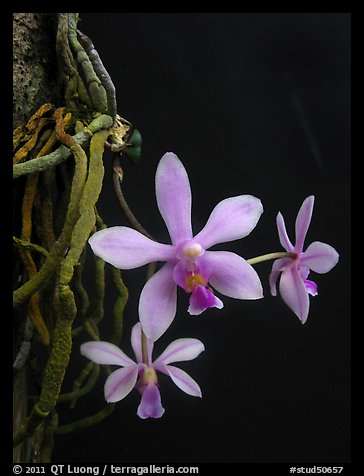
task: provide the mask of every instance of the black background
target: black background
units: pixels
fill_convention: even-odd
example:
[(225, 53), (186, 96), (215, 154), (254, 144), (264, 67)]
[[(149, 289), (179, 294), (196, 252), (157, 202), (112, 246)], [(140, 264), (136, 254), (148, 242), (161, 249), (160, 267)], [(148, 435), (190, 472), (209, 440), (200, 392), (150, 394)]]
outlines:
[[(203, 399), (186, 396), (166, 377), (159, 380), (165, 414), (160, 420), (140, 420), (135, 413), (141, 397), (136, 390), (118, 404), (111, 417), (94, 427), (55, 439), (54, 463), (185, 463), (276, 462), (327, 463), (350, 462), (350, 61), (350, 14), (338, 13), (81, 13), (80, 29), (90, 36), (117, 88), (118, 112), (142, 132), (143, 144), (142, 158), (138, 167), (125, 163), (125, 194), (131, 209), (150, 233), (165, 243), (169, 239), (155, 202), (154, 175), (160, 157), (169, 150), (178, 154), (189, 174), (193, 196), (193, 225), (196, 233), (202, 228), (215, 204), (229, 196), (251, 194), (261, 198), (265, 210), (256, 229), (245, 239), (217, 247), (236, 252), (246, 258), (281, 250), (274, 221), (278, 210), (283, 213), (292, 241), (296, 214), (303, 200), (312, 193), (316, 198), (314, 214), (305, 245), (317, 240), (333, 245), (341, 255), (338, 265), (327, 275), (309, 275), (318, 284), (319, 296), (312, 298), (309, 318), (304, 327), (280, 298), (270, 296), (268, 282), (271, 261), (255, 266), (263, 284), (265, 299), (251, 302), (223, 298), (224, 310), (210, 310), (197, 317), (187, 315), (188, 297), (180, 289), (178, 313), (173, 324), (155, 345), (155, 357), (175, 338), (196, 337), (203, 341), (207, 350), (194, 361), (177, 364), (201, 384)], [(130, 329), (137, 321), (138, 297), (145, 278), (145, 268), (123, 272), (131, 295), (124, 316), (123, 350), (130, 352)], [(105, 155), (106, 176), (98, 210), (109, 226), (127, 224), (113, 194), (111, 179), (111, 156)], [(60, 414), (60, 424), (97, 412), (104, 405), (103, 376), (91, 394), (80, 401), (74, 414), (65, 408)], [(101, 327), (105, 341), (109, 337), (111, 315), (115, 294), (108, 277), (104, 323)], [(70, 383), (86, 361), (79, 354), (80, 338), (75, 344), (71, 373), (66, 381)]]

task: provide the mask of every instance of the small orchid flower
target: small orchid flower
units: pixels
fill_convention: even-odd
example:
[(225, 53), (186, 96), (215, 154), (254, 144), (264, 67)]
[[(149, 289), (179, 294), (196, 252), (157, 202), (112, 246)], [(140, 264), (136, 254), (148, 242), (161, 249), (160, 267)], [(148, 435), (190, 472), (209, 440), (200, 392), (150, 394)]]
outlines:
[(152, 363), (153, 342), (148, 338), (146, 343), (147, 351), (147, 362), (143, 362), (142, 341), (142, 329), (139, 322), (132, 328), (131, 339), (131, 344), (135, 354), (136, 362), (131, 359), (120, 349), (112, 343), (101, 341), (90, 341), (81, 345), (81, 354), (97, 364), (118, 365), (123, 368), (113, 371), (106, 380), (104, 390), (105, 398), (108, 403), (118, 402), (127, 396), (133, 388), (137, 388), (142, 395), (140, 404), (136, 414), (141, 418), (160, 418), (166, 410), (162, 407), (157, 375), (157, 371), (167, 374), (179, 388), (189, 395), (202, 398), (200, 386), (182, 369), (169, 365), (173, 362), (193, 360), (204, 350), (204, 345), (198, 339), (184, 338), (173, 341), (156, 360)]
[(271, 293), (274, 297), (277, 294), (276, 285), (277, 280), (280, 274), (279, 290), (283, 300), (293, 311), (299, 318), (303, 324), (306, 322), (309, 311), (309, 294), (315, 297), (318, 293), (316, 283), (307, 279), (310, 271), (311, 270), (317, 273), (327, 273), (337, 264), (339, 256), (336, 250), (328, 244), (316, 241), (309, 245), (304, 253), (303, 248), (304, 242), (311, 220), (314, 202), (314, 196), (309, 196), (304, 201), (298, 213), (295, 225), (296, 242), (293, 246), (288, 237), (283, 217), (280, 211), (277, 216), (277, 225), (280, 242), (287, 252), (293, 255), (292, 257), (284, 257), (274, 261), (269, 279), (270, 283)]
[(205, 226), (197, 235), (193, 237), (191, 221), (191, 191), (186, 169), (174, 153), (166, 153), (159, 162), (156, 174), (156, 194), (159, 210), (167, 226), (172, 241), (171, 245), (157, 243), (131, 228), (120, 226), (101, 230), (92, 235), (89, 242), (95, 254), (116, 267), (123, 269), (137, 268), (151, 262), (162, 261), (167, 262), (145, 285), (140, 296), (139, 314), (144, 333), (155, 342), (172, 323), (176, 313), (177, 285), (191, 294), (189, 309), (190, 314), (196, 315), (211, 307), (222, 308), (224, 304), (213, 292), (209, 284), (222, 294), (237, 299), (258, 299), (263, 297), (261, 282), (254, 268), (236, 253), (221, 251), (206, 251), (213, 245), (239, 239), (248, 235), (255, 227), (263, 210), (260, 200), (250, 195), (244, 195), (228, 198), (220, 202), (213, 210)]

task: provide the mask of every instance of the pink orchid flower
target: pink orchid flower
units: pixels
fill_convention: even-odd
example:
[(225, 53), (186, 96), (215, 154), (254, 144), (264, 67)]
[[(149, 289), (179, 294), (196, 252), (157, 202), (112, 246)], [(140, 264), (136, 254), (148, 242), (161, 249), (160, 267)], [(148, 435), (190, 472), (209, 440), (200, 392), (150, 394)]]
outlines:
[(138, 416), (143, 419), (148, 418), (160, 418), (166, 410), (162, 407), (157, 375), (157, 371), (167, 374), (179, 388), (191, 396), (202, 397), (199, 385), (182, 369), (169, 365), (173, 362), (193, 360), (204, 350), (204, 345), (198, 339), (184, 338), (173, 341), (153, 363), (152, 358), (153, 342), (147, 338), (147, 363), (143, 362), (142, 351), (142, 335), (141, 324), (137, 323), (132, 329), (131, 342), (136, 358), (136, 362), (131, 359), (115, 345), (105, 341), (90, 341), (81, 345), (81, 354), (98, 364), (117, 365), (123, 367), (112, 372), (106, 380), (104, 390), (105, 398), (108, 403), (118, 402), (124, 398), (135, 388), (139, 390), (142, 396), (137, 412)]
[(300, 319), (303, 325), (306, 321), (308, 316), (310, 303), (309, 294), (313, 296), (318, 294), (316, 283), (307, 279), (310, 271), (323, 274), (331, 270), (338, 262), (339, 256), (336, 250), (328, 244), (317, 241), (309, 245), (305, 252), (303, 250), (304, 241), (310, 224), (313, 210), (314, 200), (314, 196), (309, 196), (303, 202), (296, 219), (295, 227), (296, 241), (295, 246), (291, 243), (288, 237), (283, 217), (280, 211), (277, 216), (277, 225), (280, 242), (284, 249), (296, 256), (277, 259), (273, 264), (269, 280), (272, 296), (277, 295), (276, 283), (280, 275), (279, 289), (281, 297), (284, 301)]
[(228, 198), (220, 202), (213, 210), (205, 226), (197, 235), (193, 236), (191, 221), (191, 209), (192, 201), (190, 185), (186, 170), (176, 155), (172, 153), (166, 153), (159, 162), (156, 174), (156, 196), (159, 210), (167, 226), (173, 244), (160, 244), (128, 227), (113, 227), (96, 232), (89, 240), (91, 247), (96, 255), (120, 269), (130, 269), (139, 267), (151, 262), (160, 261), (166, 262), (160, 270), (145, 284), (140, 297), (139, 314), (144, 333), (155, 342), (172, 323), (176, 313), (177, 285), (191, 294), (189, 313), (196, 315), (211, 307), (222, 308), (224, 303), (213, 293), (210, 285), (223, 295), (238, 299), (258, 299), (263, 297), (262, 285), (256, 272), (251, 265), (235, 253), (223, 251), (206, 251), (213, 245), (239, 239), (248, 235), (255, 227), (263, 211), (260, 200), (250, 195), (244, 195)]

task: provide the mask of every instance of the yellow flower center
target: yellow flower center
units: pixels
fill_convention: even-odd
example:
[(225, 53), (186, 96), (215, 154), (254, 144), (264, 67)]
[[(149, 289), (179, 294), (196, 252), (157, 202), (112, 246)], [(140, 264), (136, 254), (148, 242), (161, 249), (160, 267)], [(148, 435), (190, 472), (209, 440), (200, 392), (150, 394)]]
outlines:
[(142, 384), (154, 383), (155, 385), (158, 381), (157, 376), (155, 371), (153, 367), (149, 367), (149, 366), (145, 368), (142, 377)]
[(192, 292), (192, 291), (197, 285), (201, 285), (205, 287), (207, 283), (201, 275), (196, 273), (192, 273), (186, 277), (185, 280), (185, 288), (187, 292)]

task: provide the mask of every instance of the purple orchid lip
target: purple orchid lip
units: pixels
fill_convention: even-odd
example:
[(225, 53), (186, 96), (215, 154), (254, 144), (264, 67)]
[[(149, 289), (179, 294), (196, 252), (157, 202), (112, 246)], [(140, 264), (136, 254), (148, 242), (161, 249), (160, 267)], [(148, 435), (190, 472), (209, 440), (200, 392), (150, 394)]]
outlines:
[(220, 309), (224, 306), (223, 305), (222, 301), (218, 298), (208, 289), (204, 286), (198, 285), (193, 288), (191, 299), (190, 297), (190, 305), (188, 311), (191, 315), (198, 315), (207, 309), (214, 307)]
[(319, 242), (314, 242), (309, 245), (304, 253), (303, 249), (304, 243), (311, 220), (313, 211), (314, 200), (314, 196), (309, 196), (303, 202), (297, 215), (295, 226), (295, 234), (296, 241), (294, 246), (290, 241), (286, 230), (284, 219), (280, 212), (277, 216), (277, 226), (280, 242), (284, 249), (289, 253), (293, 253), (297, 256), (294, 259), (290, 258), (281, 258), (273, 262), (272, 270), (269, 278), (272, 296), (277, 294), (276, 287), (278, 278), (280, 277), (279, 286), (280, 294), (283, 300), (297, 316), (303, 324), (307, 321), (310, 305), (309, 294), (315, 297), (318, 293), (316, 283), (307, 279), (311, 270), (320, 274), (327, 273), (338, 263), (339, 255), (333, 247), (325, 243)]
[(157, 372), (161, 372), (171, 377), (172, 381), (183, 391), (191, 396), (202, 397), (200, 386), (185, 371), (169, 364), (176, 362), (194, 360), (205, 348), (201, 341), (191, 338), (184, 338), (173, 341), (156, 360), (152, 362), (153, 342), (147, 338), (148, 364), (142, 361), (142, 329), (139, 322), (132, 328), (131, 343), (135, 354), (136, 362), (129, 358), (123, 351), (113, 344), (102, 341), (90, 341), (81, 345), (81, 354), (98, 364), (117, 365), (121, 367), (110, 374), (105, 383), (104, 391), (106, 402), (118, 402), (127, 396), (136, 387), (141, 394), (141, 401), (136, 414), (141, 418), (159, 418), (163, 415), (165, 410), (162, 406), (158, 382)]
[[(155, 341), (165, 332), (172, 322), (176, 313), (177, 285), (191, 293), (189, 312), (193, 314), (199, 313), (210, 307), (222, 308), (223, 304), (211, 291), (211, 287), (221, 294), (237, 299), (259, 299), (263, 297), (262, 285), (256, 272), (251, 265), (242, 258), (232, 252), (205, 251), (213, 245), (240, 239), (248, 235), (255, 227), (263, 211), (260, 200), (250, 195), (244, 195), (227, 198), (216, 205), (203, 229), (195, 237), (192, 232), (191, 217), (192, 196), (188, 176), (182, 163), (175, 154), (169, 152), (162, 157), (156, 170), (156, 197), (159, 210), (170, 234), (172, 245), (156, 243), (138, 232), (126, 227), (112, 227), (95, 233), (89, 240), (90, 246), (95, 254), (120, 269), (131, 269), (156, 261), (165, 262), (164, 266), (145, 284), (140, 297), (139, 308), (140, 321), (147, 337)], [(185, 281), (181, 281), (182, 272), (193, 274), (188, 288)], [(195, 278), (196, 269), (206, 270)], [(205, 291), (195, 289), (196, 286), (205, 286)]]

